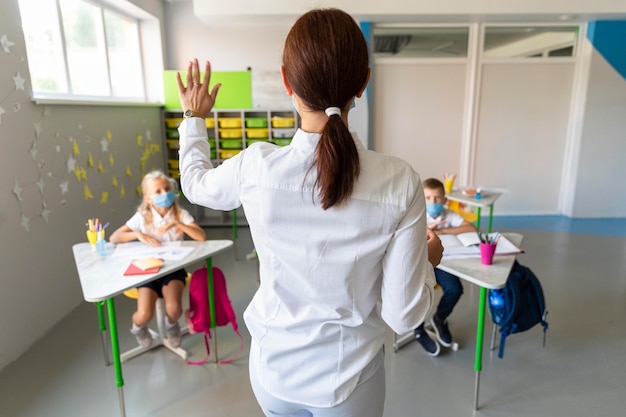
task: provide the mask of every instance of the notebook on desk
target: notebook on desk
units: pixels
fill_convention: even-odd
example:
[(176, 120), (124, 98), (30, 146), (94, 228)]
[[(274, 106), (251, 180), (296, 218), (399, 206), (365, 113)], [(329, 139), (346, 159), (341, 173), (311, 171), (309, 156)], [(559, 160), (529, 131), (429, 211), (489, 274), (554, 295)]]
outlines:
[[(479, 245), (480, 239), (476, 232), (469, 232), (456, 235), (448, 234), (438, 235), (444, 248), (443, 256), (450, 258), (454, 257), (458, 258), (479, 257), (480, 253)], [(515, 245), (505, 237), (500, 235), (496, 248), (495, 255), (509, 255), (523, 253), (523, 250)], [(494, 232), (488, 236), (495, 236)]]
[(143, 259), (138, 259), (131, 261), (127, 269), (124, 273), (124, 276), (134, 275), (149, 274), (157, 273), (163, 264), (163, 260), (154, 258), (145, 258)]

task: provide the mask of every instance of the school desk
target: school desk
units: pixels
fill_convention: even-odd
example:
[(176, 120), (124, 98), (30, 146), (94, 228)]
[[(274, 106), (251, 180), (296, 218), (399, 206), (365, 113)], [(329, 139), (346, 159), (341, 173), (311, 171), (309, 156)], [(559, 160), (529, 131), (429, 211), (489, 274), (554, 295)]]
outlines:
[[(73, 245), (73, 252), (83, 294), (85, 300), (96, 304), (100, 321), (100, 330), (103, 335), (103, 344), (106, 349), (106, 342), (104, 316), (104, 303), (107, 307), (112, 358), (115, 370), (121, 416), (125, 416), (122, 369), (114, 303), (114, 297), (129, 289), (153, 280), (179, 269), (184, 268), (200, 261), (206, 260), (208, 271), (212, 270), (212, 256), (231, 247), (234, 243), (229, 240), (209, 240), (204, 242), (188, 241), (183, 241), (181, 245), (193, 247), (193, 251), (180, 260), (167, 260), (156, 274), (123, 276), (132, 258), (111, 256), (114, 248), (113, 244), (108, 244), (109, 255), (102, 257), (92, 250), (90, 244), (86, 242)], [(215, 318), (212, 276), (212, 272), (209, 272), (209, 298), (212, 322), (210, 327), (215, 328), (214, 316)], [(108, 356), (105, 352), (105, 363), (109, 365)]]
[[(476, 372), (474, 396), (474, 410), (478, 410), (478, 401), (480, 381), (480, 373), (482, 369), (482, 357), (485, 314), (487, 299), (487, 289), (499, 289), (504, 287), (512, 266), (517, 255), (494, 256), (492, 265), (482, 265), (480, 257), (464, 258), (450, 258), (444, 257), (437, 268), (446, 271), (480, 287), (477, 324), (474, 368)], [(413, 331), (399, 338), (394, 333), (394, 352), (413, 339)], [(520, 247), (523, 237), (520, 233), (503, 233), (504, 236), (516, 246)], [(493, 335), (492, 337), (492, 349), (493, 347)]]
[(489, 216), (487, 232), (491, 234), (493, 214), (493, 206), (496, 200), (500, 197), (501, 193), (491, 192), (482, 193), (480, 199), (478, 199), (474, 196), (468, 196), (459, 190), (455, 190), (445, 196), (450, 200), (459, 202), (463, 204), (477, 208), (476, 228), (480, 231), (481, 211), (482, 208), (489, 208)]

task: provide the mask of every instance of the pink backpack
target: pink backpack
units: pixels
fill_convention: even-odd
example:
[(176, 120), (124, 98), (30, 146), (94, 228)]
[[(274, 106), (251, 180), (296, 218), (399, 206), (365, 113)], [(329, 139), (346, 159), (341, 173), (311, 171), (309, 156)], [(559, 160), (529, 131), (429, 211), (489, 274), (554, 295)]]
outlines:
[[(208, 297), (208, 284), (207, 269), (206, 266), (195, 271), (192, 275), (189, 287), (189, 309), (185, 311), (186, 320), (190, 333), (204, 333), (204, 339), (207, 352), (207, 356), (202, 361), (187, 361), (188, 364), (195, 365), (201, 365), (208, 361), (210, 353), (209, 340), (211, 336), (211, 318)], [(213, 267), (214, 296), (215, 304), (215, 320), (216, 326), (224, 326), (231, 322), (233, 329), (240, 339), (240, 347), (239, 352), (229, 358), (220, 360), (219, 363), (223, 364), (231, 362), (241, 354), (243, 350), (243, 338), (238, 329), (235, 313), (232, 306), (227, 292), (225, 278), (223, 272), (218, 267)]]

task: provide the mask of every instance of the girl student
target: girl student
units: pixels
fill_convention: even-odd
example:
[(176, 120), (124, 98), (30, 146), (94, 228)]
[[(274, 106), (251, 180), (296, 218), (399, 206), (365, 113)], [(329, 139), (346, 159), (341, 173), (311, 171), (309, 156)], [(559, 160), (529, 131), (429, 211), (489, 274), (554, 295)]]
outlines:
[[(204, 241), (206, 237), (204, 230), (198, 225), (188, 211), (178, 205), (176, 192), (177, 182), (160, 171), (154, 171), (145, 175), (141, 184), (143, 200), (134, 215), (111, 235), (109, 240), (113, 243), (120, 243), (138, 240), (150, 246), (160, 246), (162, 242), (166, 242), (182, 240), (185, 234), (195, 241)], [(166, 312), (165, 327), (168, 340), (173, 347), (179, 347), (181, 340), (181, 333), (179, 319), (182, 314), (182, 295), (187, 274), (183, 268), (138, 287), (137, 309), (132, 318), (131, 333), (135, 335), (138, 342), (142, 347), (149, 347), (152, 343), (152, 338), (147, 326), (154, 315), (156, 298), (164, 298)]]

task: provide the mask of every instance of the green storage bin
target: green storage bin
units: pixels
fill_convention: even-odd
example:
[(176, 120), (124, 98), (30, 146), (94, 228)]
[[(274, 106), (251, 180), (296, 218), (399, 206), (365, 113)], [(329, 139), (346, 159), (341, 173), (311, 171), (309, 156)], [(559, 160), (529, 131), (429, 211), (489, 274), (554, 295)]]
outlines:
[(267, 118), (245, 118), (245, 126), (248, 128), (267, 128), (268, 126), (268, 122)]
[(240, 139), (220, 139), (220, 149), (241, 149), (242, 147), (242, 140)]
[(291, 138), (287, 139), (278, 139), (276, 138), (272, 140), (273, 142), (274, 143), (280, 146), (286, 146), (290, 144), (291, 140)]

